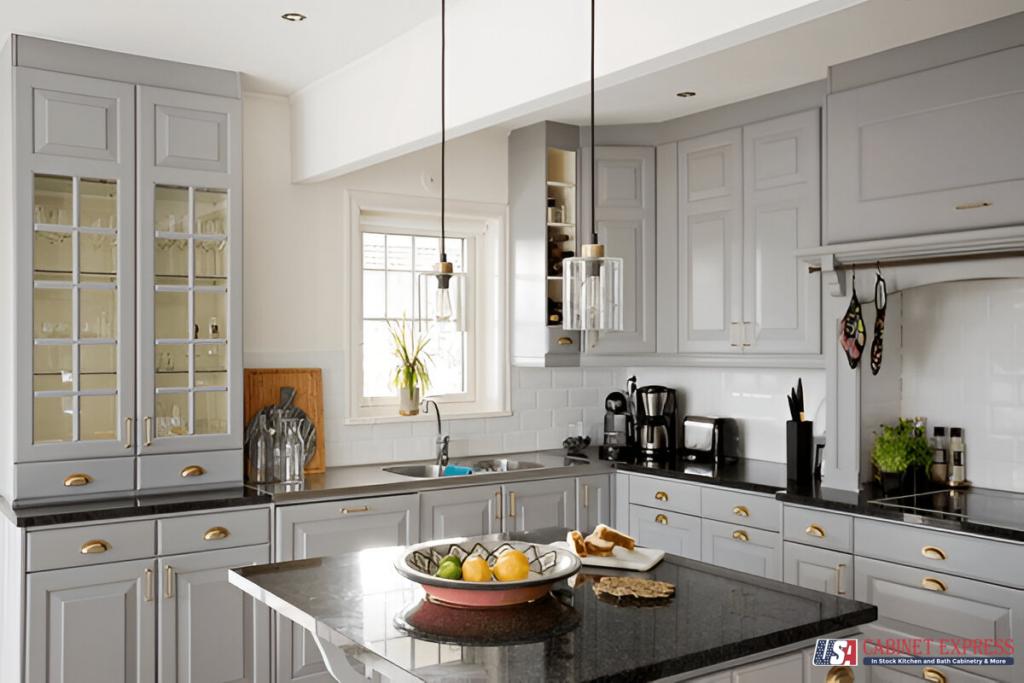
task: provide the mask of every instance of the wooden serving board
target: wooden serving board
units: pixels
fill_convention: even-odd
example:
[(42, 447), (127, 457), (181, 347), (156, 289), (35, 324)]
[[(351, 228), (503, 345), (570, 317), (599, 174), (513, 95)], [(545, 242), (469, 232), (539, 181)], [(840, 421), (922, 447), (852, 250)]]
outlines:
[(304, 470), (305, 474), (317, 474), (325, 472), (325, 447), (322, 373), (320, 368), (300, 368), (296, 369), (244, 369), (244, 408), (246, 425), (263, 407), (280, 403), (282, 387), (293, 387), (296, 391), (295, 405), (306, 413), (316, 429), (317, 442), (315, 454)]
[[(584, 566), (612, 568), (643, 572), (648, 571), (661, 561), (666, 554), (664, 550), (640, 547), (638, 546), (632, 551), (616, 546), (613, 550), (612, 556), (605, 557), (589, 555), (580, 559)], [(558, 541), (550, 545), (569, 549), (568, 543), (564, 541)]]

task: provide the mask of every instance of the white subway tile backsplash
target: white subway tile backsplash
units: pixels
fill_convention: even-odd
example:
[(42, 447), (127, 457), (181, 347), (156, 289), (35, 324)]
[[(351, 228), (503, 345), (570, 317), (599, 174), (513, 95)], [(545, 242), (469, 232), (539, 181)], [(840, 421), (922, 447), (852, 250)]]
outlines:
[(503, 446), (505, 452), (523, 452), (536, 450), (538, 441), (536, 432), (513, 432), (504, 434), (504, 442)]
[(603, 401), (599, 398), (597, 389), (569, 389), (569, 407), (585, 408), (600, 405)]
[(569, 425), (574, 425), (583, 420), (583, 408), (558, 408), (551, 411), (552, 417), (552, 426), (555, 428), (563, 428), (564, 438), (570, 435)]
[(549, 389), (539, 391), (537, 395), (537, 408), (542, 409), (564, 408), (568, 406), (568, 390), (564, 389)]
[(511, 399), (513, 411), (534, 409), (537, 408), (537, 391), (528, 389), (516, 389), (512, 391)]
[(521, 427), (523, 430), (532, 431), (543, 429), (547, 429), (552, 427), (552, 411), (548, 410), (528, 410), (520, 412), (521, 422)]
[(552, 386), (555, 388), (571, 388), (583, 386), (583, 370), (579, 368), (560, 368), (552, 370)]
[(552, 387), (552, 377), (551, 370), (536, 368), (523, 368), (518, 370), (518, 386), (515, 388), (526, 389), (546, 389)]
[(504, 448), (503, 435), (499, 434), (476, 435), (468, 438), (468, 449), (471, 454), (476, 455), (487, 455), (498, 454), (504, 452)]
[[(614, 380), (614, 374), (612, 370), (602, 369), (585, 369), (584, 376), (583, 386), (590, 388), (607, 389), (618, 385)], [(624, 386), (619, 389), (624, 391)]]

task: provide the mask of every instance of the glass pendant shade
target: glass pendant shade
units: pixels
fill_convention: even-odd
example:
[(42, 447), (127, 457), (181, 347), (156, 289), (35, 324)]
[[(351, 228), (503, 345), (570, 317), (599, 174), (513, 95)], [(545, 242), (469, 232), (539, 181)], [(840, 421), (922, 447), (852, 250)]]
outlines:
[(583, 256), (563, 259), (563, 329), (602, 332), (623, 330), (622, 294), (623, 290), (623, 259), (606, 257), (602, 245), (583, 245)]

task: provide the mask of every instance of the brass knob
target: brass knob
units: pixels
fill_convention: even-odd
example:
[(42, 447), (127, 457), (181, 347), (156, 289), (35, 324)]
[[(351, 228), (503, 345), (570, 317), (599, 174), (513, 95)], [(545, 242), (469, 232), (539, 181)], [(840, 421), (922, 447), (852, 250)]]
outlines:
[(924, 667), (922, 673), (924, 680), (936, 683), (947, 683), (947, 676), (942, 672), (931, 667)]
[(742, 506), (735, 506), (731, 512), (736, 515), (743, 517), (749, 517), (750, 515), (749, 511), (746, 507)]
[(206, 471), (203, 467), (195, 465), (190, 465), (183, 469), (180, 474), (181, 477), (193, 477), (205, 475)]
[(943, 550), (939, 548), (931, 546), (924, 546), (921, 551), (922, 555), (929, 559), (946, 560), (947, 556)]
[(737, 530), (732, 533), (732, 538), (738, 540), (745, 542), (749, 542), (749, 536), (746, 531), (741, 530)]
[(205, 532), (204, 536), (204, 540), (208, 541), (215, 540), (220, 540), (228, 537), (230, 533), (225, 527), (214, 527)]
[(655, 519), (656, 522), (663, 525), (667, 525), (668, 524), (668, 520), (666, 516), (662, 514), (658, 514)]
[(825, 683), (855, 683), (855, 677), (851, 668), (847, 666), (837, 666), (832, 668), (826, 673)]
[(83, 486), (92, 483), (93, 479), (88, 474), (77, 473), (68, 476), (64, 481), (64, 487)]
[(820, 526), (812, 524), (805, 529), (805, 533), (815, 537), (822, 538), (826, 536), (824, 530)]
[(662, 491), (660, 491), (656, 493), (655, 498), (660, 501), (666, 502), (668, 501), (668, 497), (666, 493)]
[(938, 579), (930, 577), (927, 577), (922, 580), (922, 587), (929, 590), (944, 592), (948, 590), (947, 585), (942, 581)]
[(560, 337), (557, 341), (558, 346), (559, 345), (572, 345), (573, 342), (571, 338), (567, 337)]
[(81, 547), (80, 552), (82, 554), (94, 554), (106, 552), (111, 549), (111, 545), (107, 542), (102, 540), (93, 540), (86, 543)]

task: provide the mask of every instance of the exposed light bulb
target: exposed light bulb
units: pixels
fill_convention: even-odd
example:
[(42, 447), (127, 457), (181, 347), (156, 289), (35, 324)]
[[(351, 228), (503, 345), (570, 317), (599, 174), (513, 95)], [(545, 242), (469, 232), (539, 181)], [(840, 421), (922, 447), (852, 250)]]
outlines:
[(451, 297), (449, 288), (438, 288), (436, 292), (435, 305), (435, 318), (439, 321), (448, 321), (451, 319), (453, 312)]

